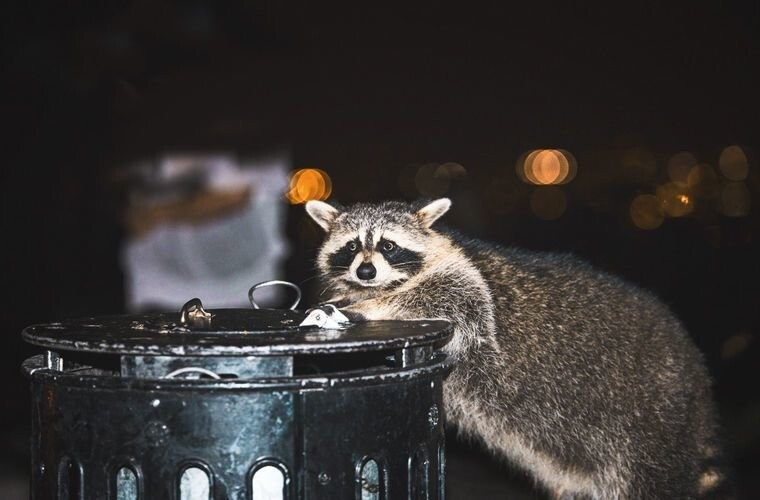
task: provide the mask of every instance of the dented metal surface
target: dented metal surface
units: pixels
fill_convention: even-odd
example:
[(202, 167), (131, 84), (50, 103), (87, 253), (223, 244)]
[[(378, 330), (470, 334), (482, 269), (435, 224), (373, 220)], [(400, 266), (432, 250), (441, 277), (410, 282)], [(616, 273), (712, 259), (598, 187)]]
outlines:
[(205, 312), (202, 307), (187, 311), (184, 325), (178, 313), (104, 317), (32, 326), (23, 331), (24, 339), (46, 351), (25, 361), (22, 368), (30, 381), (33, 401), (32, 470), (32, 498), (117, 498), (118, 478), (126, 466), (136, 480), (130, 488), (141, 499), (178, 499), (183, 470), (193, 466), (209, 477), (210, 499), (251, 500), (253, 475), (261, 466), (273, 466), (283, 474), (284, 499), (337, 499), (362, 498), (362, 464), (371, 458), (378, 466), (379, 498), (443, 498), (443, 435), (442, 386), (452, 364), (439, 348), (451, 338), (450, 324), (439, 321), (359, 323), (341, 329), (297, 328), (305, 312), (272, 310), (218, 310)]

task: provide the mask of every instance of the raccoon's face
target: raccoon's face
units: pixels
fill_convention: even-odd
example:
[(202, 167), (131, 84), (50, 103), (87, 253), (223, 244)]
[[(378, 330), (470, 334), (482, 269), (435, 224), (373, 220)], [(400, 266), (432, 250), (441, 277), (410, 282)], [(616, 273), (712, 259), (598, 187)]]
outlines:
[(378, 204), (357, 204), (342, 210), (320, 201), (311, 201), (306, 204), (307, 213), (328, 233), (318, 255), (318, 266), (323, 278), (336, 290), (358, 290), (387, 289), (399, 285), (420, 271), (430, 250), (432, 232), (429, 227), (448, 210), (451, 204), (450, 200), (443, 198), (432, 202), (418, 209), (409, 204), (398, 202), (386, 202)]

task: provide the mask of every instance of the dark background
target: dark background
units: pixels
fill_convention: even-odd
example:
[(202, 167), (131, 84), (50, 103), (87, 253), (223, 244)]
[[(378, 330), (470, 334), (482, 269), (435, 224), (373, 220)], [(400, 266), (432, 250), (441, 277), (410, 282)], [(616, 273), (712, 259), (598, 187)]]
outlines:
[[(758, 111), (759, 9), (757, 2), (623, 4), (563, 6), (442, 4), (351, 4), (327, 10), (319, 3), (228, 1), (146, 2), (24, 2), (2, 8), (3, 234), (4, 335), (0, 358), (0, 476), (27, 474), (29, 405), (26, 383), (18, 371), (21, 360), (37, 351), (19, 340), (23, 326), (69, 317), (123, 312), (124, 292), (118, 252), (123, 239), (124, 188), (116, 181), (121, 165), (170, 151), (231, 151), (243, 156), (285, 149), (291, 152), (294, 168), (319, 167), (332, 175), (333, 198), (344, 202), (416, 196), (408, 180), (420, 165), (453, 161), (465, 166), (468, 176), (454, 180), (446, 194), (454, 200), (449, 223), (486, 239), (537, 249), (570, 251), (658, 293), (682, 319), (705, 354), (716, 384), (716, 395), (734, 455), (740, 489), (747, 498), (760, 495), (760, 395), (757, 369), (760, 297), (760, 175)], [(657, 230), (643, 231), (632, 225), (627, 207), (637, 194), (650, 193), (667, 178), (664, 165), (673, 154), (686, 150), (715, 168), (722, 148), (738, 143), (749, 156), (750, 174), (746, 181), (753, 205), (746, 217), (727, 217), (706, 209), (684, 218), (669, 218)], [(543, 221), (528, 208), (531, 189), (513, 174), (516, 159), (528, 149), (543, 147), (567, 148), (578, 160), (578, 178), (564, 187), (569, 207), (558, 220)], [(287, 214), (292, 249), (285, 278), (300, 283), (308, 277), (319, 234), (296, 205)], [(625, 158), (635, 150), (656, 161), (657, 173), (646, 180), (626, 175)]]

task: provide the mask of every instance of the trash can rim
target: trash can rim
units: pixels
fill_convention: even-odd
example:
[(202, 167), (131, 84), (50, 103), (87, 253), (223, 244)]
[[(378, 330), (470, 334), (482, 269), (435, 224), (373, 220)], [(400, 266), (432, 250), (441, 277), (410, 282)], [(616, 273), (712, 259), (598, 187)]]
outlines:
[(53, 384), (64, 387), (78, 387), (117, 390), (184, 391), (214, 390), (227, 391), (293, 391), (396, 383), (400, 380), (415, 378), (421, 375), (441, 373), (446, 377), (453, 368), (455, 362), (443, 352), (438, 352), (425, 362), (407, 368), (383, 369), (372, 369), (351, 373), (332, 373), (283, 377), (269, 377), (253, 379), (180, 379), (121, 377), (63, 372), (45, 369), (42, 354), (26, 359), (22, 366), (22, 373), (33, 382), (44, 384)]
[(388, 320), (353, 323), (342, 329), (322, 329), (314, 327), (298, 327), (304, 312), (287, 310), (259, 309), (209, 309), (213, 316), (210, 326), (189, 326), (181, 323), (179, 313), (161, 313), (91, 317), (29, 326), (23, 330), (22, 337), (28, 343), (51, 350), (130, 355), (211, 356), (265, 356), (362, 352), (427, 346), (440, 347), (450, 340), (453, 331), (451, 323), (445, 320), (418, 320), (408, 321)]

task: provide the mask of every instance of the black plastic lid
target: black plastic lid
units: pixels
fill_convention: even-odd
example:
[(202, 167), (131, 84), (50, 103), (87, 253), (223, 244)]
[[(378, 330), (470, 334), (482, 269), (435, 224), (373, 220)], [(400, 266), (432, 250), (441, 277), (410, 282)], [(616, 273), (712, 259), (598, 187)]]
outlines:
[(379, 321), (352, 323), (341, 329), (324, 329), (298, 326), (305, 316), (304, 311), (264, 309), (220, 309), (207, 311), (213, 315), (207, 324), (189, 326), (181, 321), (179, 313), (164, 313), (95, 317), (29, 326), (21, 333), (26, 342), (54, 351), (74, 351), (99, 353), (139, 355), (250, 356), (360, 352), (426, 346), (441, 346), (450, 339), (452, 332), (451, 324), (445, 320)]

